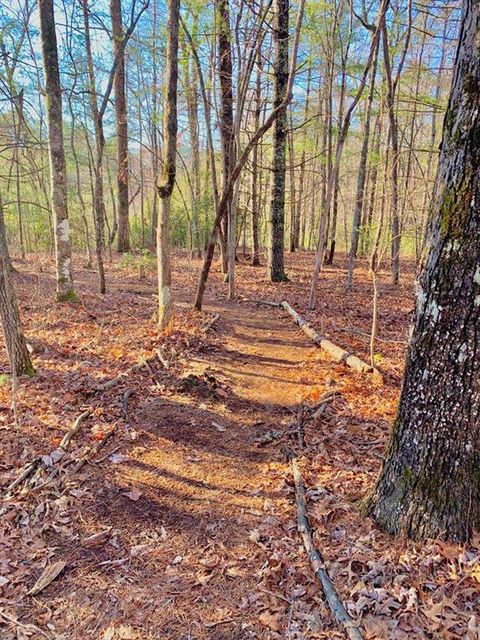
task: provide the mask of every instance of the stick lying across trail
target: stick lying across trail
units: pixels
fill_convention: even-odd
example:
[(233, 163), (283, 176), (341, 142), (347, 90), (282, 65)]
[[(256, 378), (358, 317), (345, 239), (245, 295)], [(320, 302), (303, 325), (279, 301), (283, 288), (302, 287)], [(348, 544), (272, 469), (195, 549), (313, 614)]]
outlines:
[(380, 379), (382, 378), (380, 371), (366, 362), (356, 356), (351, 354), (321, 335), (286, 301), (281, 301), (280, 306), (289, 313), (305, 334), (323, 350), (331, 356), (335, 360), (339, 362), (343, 362), (352, 369), (361, 373), (371, 373)]
[(312, 530), (308, 518), (305, 488), (300, 470), (296, 461), (296, 456), (290, 449), (286, 448), (285, 453), (290, 464), (294, 481), (297, 512), (297, 526), (310, 562), (314, 571), (315, 576), (320, 584), (330, 609), (336, 620), (345, 630), (350, 640), (363, 640), (363, 635), (353, 619), (349, 615), (342, 601), (337, 594), (334, 586), (325, 568), (323, 558), (315, 546), (313, 539)]

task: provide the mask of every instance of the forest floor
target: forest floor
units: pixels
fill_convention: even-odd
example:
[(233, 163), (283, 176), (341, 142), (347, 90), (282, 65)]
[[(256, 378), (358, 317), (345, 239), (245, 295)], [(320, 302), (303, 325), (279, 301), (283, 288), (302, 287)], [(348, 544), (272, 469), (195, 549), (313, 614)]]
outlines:
[[(421, 545), (384, 535), (360, 510), (377, 475), (398, 399), (410, 315), (413, 305), (413, 266), (408, 264), (398, 289), (388, 284), (388, 274), (381, 274), (379, 338), (376, 361), (384, 376), (383, 383), (333, 362), (307, 339), (284, 311), (255, 303), (254, 299), (287, 300), (325, 336), (366, 358), (371, 317), (371, 287), (366, 270), (359, 268), (353, 293), (345, 290), (345, 264), (341, 260), (322, 275), (317, 312), (307, 312), (306, 305), (312, 254), (287, 256), (288, 282), (275, 285), (265, 282), (264, 269), (238, 264), (238, 299), (231, 302), (215, 265), (202, 315), (189, 310), (200, 263), (177, 253), (174, 262), (176, 319), (170, 330), (161, 335), (154, 322), (156, 281), (152, 269), (140, 278), (134, 267), (116, 260), (107, 270), (108, 294), (95, 294), (95, 273), (75, 261), (80, 303), (55, 305), (53, 263), (47, 258), (17, 262), (16, 281), (28, 340), (32, 346), (37, 377), (18, 381), (19, 426), (14, 426), (9, 376), (0, 375), (0, 482), (4, 499), (0, 512), (0, 638), (218, 640), (344, 638), (344, 632), (334, 623), (316, 582), (297, 533), (294, 494), (283, 446), (295, 447), (296, 411), (300, 402), (315, 403), (325, 391), (336, 389), (339, 394), (319, 419), (305, 419), (306, 449), (299, 452), (316, 541), (338, 593), (368, 639), (477, 639), (480, 616), (480, 538), (465, 548), (433, 540)], [(92, 410), (60, 461), (53, 453), (82, 410)], [(33, 459), (40, 460), (40, 471), (5, 497), (7, 487)], [(104, 384), (124, 372), (115, 385)], [(87, 463), (74, 470), (83, 455)], [(0, 356), (7, 373), (6, 354)]]

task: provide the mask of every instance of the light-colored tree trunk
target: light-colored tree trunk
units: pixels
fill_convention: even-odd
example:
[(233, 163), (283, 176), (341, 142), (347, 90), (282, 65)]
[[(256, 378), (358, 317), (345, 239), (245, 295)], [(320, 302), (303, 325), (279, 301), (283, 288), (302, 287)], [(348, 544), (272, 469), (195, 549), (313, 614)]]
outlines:
[(171, 197), (175, 183), (176, 171), (177, 139), (177, 95), (178, 73), (178, 53), (180, 0), (167, 0), (167, 41), (166, 82), (164, 104), (164, 130), (161, 179), (158, 183), (158, 192), (161, 204), (157, 236), (158, 297), (158, 324), (163, 329), (171, 322), (173, 315), (173, 305), (171, 289), (170, 240), (170, 221)]
[(48, 125), (48, 137), (50, 161), (52, 202), (55, 224), (56, 280), (58, 301), (76, 300), (75, 296), (71, 264), (71, 248), (68, 216), (67, 193), (67, 180), (64, 147), (62, 106), (62, 95), (58, 59), (53, 0), (39, 0), (40, 28), (44, 66)]

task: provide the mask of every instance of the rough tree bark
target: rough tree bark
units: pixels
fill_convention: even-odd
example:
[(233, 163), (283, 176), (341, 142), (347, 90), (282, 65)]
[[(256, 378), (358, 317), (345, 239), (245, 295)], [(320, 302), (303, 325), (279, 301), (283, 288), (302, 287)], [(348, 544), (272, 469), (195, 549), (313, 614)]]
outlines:
[(164, 111), (164, 130), (162, 166), (162, 179), (158, 186), (158, 192), (161, 202), (159, 221), (157, 232), (158, 297), (158, 322), (161, 328), (165, 328), (172, 318), (173, 310), (171, 291), (170, 242), (169, 232), (171, 197), (175, 183), (176, 171), (177, 139), (177, 99), (179, 26), (180, 0), (168, 0), (166, 81)]
[(2, 200), (0, 195), (0, 315), (6, 348), (13, 374), (18, 375), (27, 374), (33, 376), (35, 372), (23, 333), (18, 305), (13, 285), (6, 235)]
[[(278, 116), (274, 124), (273, 135), (273, 152), (272, 169), (273, 175), (269, 225), (269, 238), (267, 256), (267, 267), (269, 279), (274, 282), (280, 282), (286, 279), (284, 267), (284, 228), (285, 206), (286, 145), (287, 135), (287, 114), (285, 108)], [(289, 26), (289, 0), (276, 0), (274, 35), (275, 44), (274, 97), (274, 109), (285, 101), (289, 69), (288, 62)]]
[[(226, 193), (226, 185), (229, 183), (235, 157), (235, 138), (233, 104), (233, 96), (232, 73), (233, 73), (230, 16), (229, 0), (215, 0), (215, 7), (218, 23), (217, 48), (217, 59), (220, 88), (220, 117), (219, 124), (222, 149), (222, 192)], [(230, 228), (234, 191), (232, 190), (226, 205), (225, 213), (222, 219), (223, 225), (222, 259), (223, 263), (222, 270), (227, 273), (229, 261), (234, 260), (234, 246), (235, 228)], [(227, 244), (229, 244), (233, 251), (229, 252)]]
[(117, 217), (118, 223), (117, 248), (118, 252), (128, 252), (130, 247), (129, 238), (129, 193), (128, 170), (128, 139), (127, 108), (125, 88), (125, 63), (124, 48), (122, 44), (124, 36), (122, 20), (121, 0), (110, 0), (110, 8), (114, 53), (117, 64), (114, 81), (115, 113), (115, 121), (117, 137)]
[(398, 414), (381, 474), (366, 508), (382, 528), (394, 534), (404, 533), (415, 539), (442, 536), (465, 542), (480, 522), (480, 391), (478, 383), (480, 372), (480, 344), (478, 334), (480, 319), (480, 158), (480, 38), (480, 3), (476, 0), (463, 0), (464, 12), (449, 103), (444, 124), (442, 148), (431, 207), (426, 246), (428, 250), (419, 280), (415, 318)]
[(44, 65), (47, 114), (48, 124), (48, 141), (50, 161), (52, 204), (55, 223), (55, 240), (57, 301), (76, 300), (74, 288), (71, 265), (71, 250), (68, 215), (67, 198), (67, 182), (64, 146), (62, 107), (62, 95), (58, 59), (53, 0), (39, 0), (40, 26), (42, 49)]

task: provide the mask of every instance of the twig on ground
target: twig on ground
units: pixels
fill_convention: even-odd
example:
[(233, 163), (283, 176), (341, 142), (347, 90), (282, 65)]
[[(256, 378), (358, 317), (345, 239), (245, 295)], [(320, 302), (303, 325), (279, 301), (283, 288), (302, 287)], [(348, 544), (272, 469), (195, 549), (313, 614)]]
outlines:
[(122, 445), (123, 444), (119, 444), (108, 452), (108, 453), (101, 457), (95, 460), (95, 464), (98, 464), (106, 460), (107, 458), (120, 449), (121, 449)]
[(40, 628), (35, 625), (31, 623), (26, 624), (22, 623), (17, 619), (11, 616), (0, 610), (0, 617), (14, 625), (22, 629), (24, 629), (30, 632), (35, 631), (39, 633), (44, 637), (50, 640), (50, 635), (48, 634)]
[[(64, 457), (66, 450), (74, 436), (77, 434), (81, 427), (82, 422), (91, 415), (92, 409), (89, 408), (81, 413), (76, 419), (72, 428), (63, 437), (58, 447), (48, 455), (38, 457), (27, 466), (21, 473), (7, 488), (5, 494), (5, 499), (11, 495), (12, 490), (24, 482), (28, 488), (32, 488), (37, 479), (39, 478), (43, 470), (53, 467), (57, 463)], [(47, 480), (48, 482), (56, 473), (55, 469)]]
[(220, 625), (225, 624), (232, 622), (236, 622), (234, 618), (229, 617), (218, 621), (205, 624), (206, 629), (207, 628), (213, 628)]
[(164, 356), (160, 348), (156, 349), (156, 354), (158, 359), (163, 366), (167, 371), (170, 367), (170, 363), (169, 362)]
[(127, 419), (128, 411), (128, 407), (129, 399), (134, 392), (133, 389), (128, 388), (125, 392), (123, 398), (122, 409), (122, 413), (125, 420)]
[(306, 501), (306, 492), (301, 473), (297, 463), (295, 454), (289, 449), (284, 450), (291, 467), (295, 489), (295, 499), (297, 510), (297, 527), (316, 577), (321, 586), (329, 607), (337, 622), (342, 625), (350, 640), (363, 640), (363, 635), (353, 619), (349, 615), (342, 601), (337, 594), (334, 586), (326, 570), (323, 558), (320, 553), (314, 545), (312, 531), (308, 517)]
[(297, 416), (297, 439), (298, 445), (302, 450), (305, 446), (304, 423), (304, 411), (305, 407), (303, 401), (298, 405)]
[(77, 473), (86, 463), (91, 461), (99, 452), (114, 433), (116, 429), (116, 426), (113, 426), (110, 430), (106, 432), (100, 441), (94, 446), (89, 449), (77, 462), (73, 468), (71, 472), (73, 474)]
[(203, 332), (206, 333), (208, 332), (219, 319), (220, 318), (220, 314), (216, 313), (211, 320), (206, 323), (203, 327)]
[(5, 493), (5, 497), (8, 497), (15, 488), (25, 480), (32, 474), (33, 474), (38, 466), (41, 462), (41, 457), (37, 457), (37, 458), (27, 465), (17, 478), (7, 487)]

